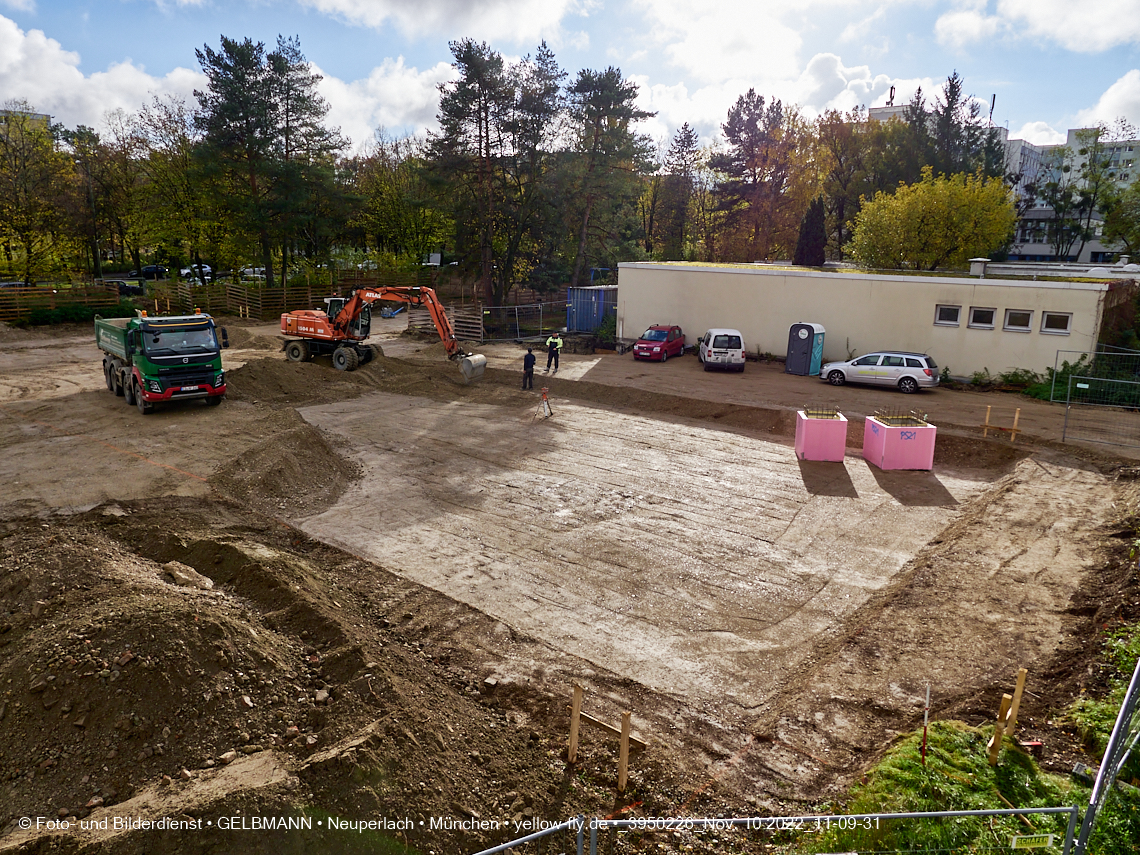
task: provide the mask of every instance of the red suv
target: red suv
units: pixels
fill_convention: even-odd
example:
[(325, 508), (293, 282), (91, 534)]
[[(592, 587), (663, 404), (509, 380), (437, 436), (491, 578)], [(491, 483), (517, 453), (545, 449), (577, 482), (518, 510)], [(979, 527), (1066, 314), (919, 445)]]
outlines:
[(653, 325), (640, 336), (633, 346), (633, 354), (635, 359), (642, 359), (665, 362), (669, 356), (678, 356), (682, 354), (685, 346), (683, 332), (679, 326), (661, 325)]

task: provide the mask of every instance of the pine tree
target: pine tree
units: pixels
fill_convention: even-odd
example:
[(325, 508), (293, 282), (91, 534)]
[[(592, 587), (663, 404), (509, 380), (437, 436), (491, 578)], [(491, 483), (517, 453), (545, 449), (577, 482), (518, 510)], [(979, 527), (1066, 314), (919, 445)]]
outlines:
[(821, 267), (825, 262), (826, 232), (824, 202), (822, 196), (812, 200), (802, 220), (794, 258), (794, 264), (801, 266)]

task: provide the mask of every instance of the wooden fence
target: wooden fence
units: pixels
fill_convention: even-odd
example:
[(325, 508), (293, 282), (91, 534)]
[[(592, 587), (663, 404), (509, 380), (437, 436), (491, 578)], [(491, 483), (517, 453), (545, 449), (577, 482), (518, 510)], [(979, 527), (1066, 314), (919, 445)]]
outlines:
[(93, 285), (76, 285), (78, 286), (36, 287), (8, 287), (0, 288), (0, 321), (9, 322), (28, 319), (35, 310), (53, 310), (72, 305), (82, 305), (94, 307), (107, 307), (116, 305), (120, 300), (117, 286)]
[[(482, 311), (477, 307), (466, 307), (446, 306), (445, 310), (457, 339), (461, 341), (469, 341), (482, 342), (484, 338)], [(434, 335), (437, 331), (426, 307), (409, 308), (408, 329)]]
[[(456, 333), (461, 339), (478, 341), (483, 339), (481, 306), (471, 285), (463, 286), (457, 278), (446, 279), (430, 273), (395, 274), (366, 271), (352, 271), (339, 274), (335, 285), (293, 282), (284, 287), (267, 287), (259, 281), (217, 281), (206, 285), (172, 280), (147, 282), (147, 295), (131, 298), (136, 305), (158, 314), (190, 313), (196, 308), (212, 314), (243, 317), (272, 322), (286, 311), (308, 308), (324, 308), (323, 297), (346, 296), (357, 288), (387, 286), (410, 287), (435, 287), (440, 299), (450, 304), (449, 313), (455, 312)], [(0, 288), (0, 321), (26, 320), (35, 309), (53, 309), (76, 304), (97, 307), (116, 305), (120, 298), (115, 285), (77, 285), (73, 286)], [(512, 294), (516, 303), (526, 304), (552, 296), (516, 289)], [(426, 328), (431, 329), (431, 324), (425, 313)], [(560, 298), (565, 299), (564, 288)]]

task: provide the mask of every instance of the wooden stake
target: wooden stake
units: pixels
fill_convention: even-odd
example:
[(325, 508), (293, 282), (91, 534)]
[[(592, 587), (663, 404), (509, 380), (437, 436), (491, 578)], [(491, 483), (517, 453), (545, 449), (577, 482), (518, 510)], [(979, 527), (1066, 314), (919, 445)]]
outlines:
[(1015, 409), (1015, 415), (1013, 423), (1013, 427), (1011, 433), (1011, 444), (1016, 441), (1016, 436), (1018, 432), (1018, 425), (1020, 412), (1020, 408)]
[(997, 760), (1000, 750), (1006, 722), (1012, 701), (1012, 696), (1007, 693), (1003, 694), (997, 719), (995, 723), (994, 732), (989, 744), (989, 765), (993, 766), (997, 764)]
[(991, 405), (987, 405), (987, 410), (985, 420), (983, 427), (983, 438), (988, 437), (988, 431), (990, 423)]
[(926, 690), (926, 698), (924, 712), (924, 722), (922, 748), (921, 753), (922, 765), (926, 766), (926, 753), (929, 715), (930, 705), (930, 685), (928, 684)]
[(573, 687), (573, 700), (571, 709), (570, 732), (568, 750), (568, 763), (575, 763), (579, 738), (579, 719), (581, 712), (583, 697), (583, 688), (579, 685), (575, 684)]
[(1018, 672), (1012, 703), (1009, 710), (1008, 721), (1006, 728), (1006, 733), (1012, 737), (1017, 723), (1017, 717), (1027, 675), (1027, 669), (1021, 668)]
[(631, 712), (623, 712), (622, 717), (618, 777), (618, 793), (624, 793), (627, 785), (628, 775), (629, 746), (631, 726)]

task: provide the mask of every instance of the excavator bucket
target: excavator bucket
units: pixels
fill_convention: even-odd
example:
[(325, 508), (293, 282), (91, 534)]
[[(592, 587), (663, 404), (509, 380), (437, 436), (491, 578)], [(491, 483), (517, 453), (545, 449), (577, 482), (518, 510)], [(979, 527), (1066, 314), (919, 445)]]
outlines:
[(461, 358), (459, 362), (460, 369), (468, 382), (474, 381), (483, 377), (487, 362), (486, 357), (482, 355), (472, 354)]

